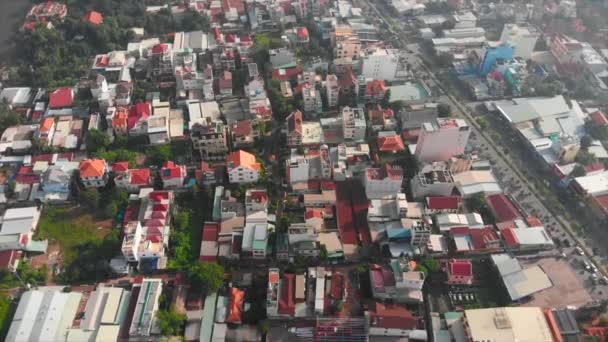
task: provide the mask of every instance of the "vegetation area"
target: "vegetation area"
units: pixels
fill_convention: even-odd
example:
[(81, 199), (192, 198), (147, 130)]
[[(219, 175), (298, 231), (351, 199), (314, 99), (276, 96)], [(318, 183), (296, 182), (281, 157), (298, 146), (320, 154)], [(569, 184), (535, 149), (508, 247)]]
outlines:
[[(133, 35), (128, 28), (143, 27), (147, 34), (161, 35), (175, 31), (209, 30), (209, 19), (196, 12), (186, 12), (182, 20), (176, 21), (167, 8), (154, 14), (145, 12), (145, 7), (148, 2), (144, 0), (123, 1), (115, 0), (80, 0), (67, 2), (69, 7), (68, 15), (64, 21), (54, 23), (55, 28), (47, 29), (41, 25), (34, 30), (20, 33), (16, 38), (17, 54), (19, 58), (16, 83), (29, 84), (33, 86), (45, 87), (74, 86), (82, 76), (87, 74), (90, 64), (89, 58), (95, 54), (124, 49)], [(90, 10), (96, 10), (104, 16), (103, 23), (97, 26), (80, 20)]]
[(23, 116), (9, 109), (5, 103), (0, 103), (0, 132), (4, 132), (8, 127), (20, 124), (23, 122)]
[(96, 282), (106, 278), (109, 274), (107, 260), (115, 256), (118, 250), (120, 243), (117, 231), (106, 229), (100, 229), (96, 225), (93, 215), (81, 211), (77, 209), (70, 209), (51, 207), (45, 207), (44, 214), (40, 219), (36, 239), (40, 240), (47, 239), (59, 243), (63, 252), (63, 272), (57, 275), (55, 280), (61, 283), (74, 284), (89, 282)]
[(497, 221), (492, 211), (487, 202), (487, 200), (484, 194), (477, 194), (472, 197), (467, 199), (466, 200), (466, 206), (471, 212), (478, 213), (482, 216), (483, 221), (487, 224), (493, 224)]
[(158, 325), (160, 329), (162, 335), (167, 336), (177, 336), (181, 335), (184, 329), (187, 319), (186, 315), (178, 313), (173, 307), (165, 310), (157, 310), (157, 317)]
[(14, 311), (13, 308), (14, 305), (9, 296), (4, 295), (0, 295), (0, 340), (4, 340), (10, 326), (12, 319), (12, 315)]

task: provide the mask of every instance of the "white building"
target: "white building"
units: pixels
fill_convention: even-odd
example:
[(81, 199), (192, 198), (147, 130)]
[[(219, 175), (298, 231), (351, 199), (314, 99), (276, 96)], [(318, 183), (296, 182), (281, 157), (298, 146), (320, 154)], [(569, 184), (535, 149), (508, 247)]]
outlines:
[(338, 105), (340, 88), (338, 83), (338, 79), (336, 75), (328, 74), (326, 80), (326, 93), (327, 97), (328, 107), (332, 108)]
[(530, 26), (522, 26), (512, 23), (508, 23), (504, 25), (500, 40), (503, 43), (508, 43), (514, 47), (514, 57), (518, 57), (526, 59), (531, 58), (533, 52), (540, 34), (536, 29)]
[(454, 27), (456, 29), (472, 28), (476, 26), (477, 24), (477, 18), (472, 12), (468, 11), (466, 12), (459, 13), (453, 15)]
[(133, 313), (133, 316), (129, 330), (129, 335), (131, 338), (144, 337), (150, 336), (152, 329), (156, 324), (156, 316), (162, 291), (162, 279), (145, 279), (139, 284), (135, 284), (134, 288), (139, 287), (139, 292), (136, 306)]
[(411, 179), (410, 183), (412, 194), (415, 199), (421, 199), (427, 196), (451, 196), (455, 186), (455, 182), (451, 172), (444, 163), (437, 163), (435, 164), (429, 164), (422, 167), (420, 172), (416, 176)]
[(342, 108), (342, 119), (343, 137), (345, 141), (350, 142), (362, 142), (365, 140), (366, 130), (366, 122), (365, 115), (364, 111), (362, 107), (352, 108), (347, 106)]
[(365, 187), (366, 195), (368, 199), (389, 197), (393, 197), (402, 191), (403, 175), (403, 170), (398, 166), (393, 166), (386, 164), (384, 168), (367, 168), (365, 174), (363, 182)]
[(322, 101), (320, 92), (311, 84), (308, 84), (302, 87), (302, 91), (304, 110), (306, 112), (311, 112), (320, 113), (322, 110)]
[(126, 260), (130, 262), (134, 262), (139, 261), (138, 250), (139, 246), (141, 242), (142, 234), (142, 227), (139, 221), (131, 221), (126, 224), (123, 229), (124, 235), (121, 250)]
[(366, 78), (370, 78), (378, 80), (382, 80), (391, 81), (395, 80), (399, 62), (399, 57), (396, 50), (375, 48), (367, 50), (367, 52), (361, 59), (361, 75)]
[(80, 302), (82, 298), (82, 294), (77, 292), (62, 292), (63, 287), (41, 287), (37, 289), (25, 292), (22, 296), (14, 316), (7, 335), (5, 341), (10, 342), (66, 341), (68, 334), (70, 328), (78, 310)]
[(255, 156), (245, 151), (240, 150), (231, 153), (226, 159), (229, 178), (230, 183), (238, 183), (240, 184), (257, 182), (259, 178), (261, 169), (262, 167), (260, 163), (257, 163)]
[(435, 124), (431, 123), (424, 123), (420, 132), (416, 146), (415, 155), (419, 162), (447, 161), (453, 156), (463, 154), (468, 141), (469, 136), (471, 132), (470, 128), (464, 120), (460, 119), (442, 118), (438, 118)]
[(485, 30), (480, 27), (473, 27), (471, 28), (451, 29), (447, 30), (443, 30), (443, 36), (446, 38), (453, 38), (457, 39), (468, 38), (472, 38), (485, 37)]

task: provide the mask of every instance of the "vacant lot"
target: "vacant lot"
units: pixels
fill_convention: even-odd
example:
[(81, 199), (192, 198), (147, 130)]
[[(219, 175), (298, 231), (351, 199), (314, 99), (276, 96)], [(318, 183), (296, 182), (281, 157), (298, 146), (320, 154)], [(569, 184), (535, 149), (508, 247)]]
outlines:
[(533, 299), (522, 306), (555, 307), (559, 308), (569, 306), (579, 307), (591, 302), (592, 298), (576, 276), (568, 263), (564, 259), (548, 258), (544, 258), (537, 261), (531, 262), (529, 264), (522, 262), (522, 267), (528, 267), (533, 264), (537, 264), (546, 272), (554, 286), (533, 295)]
[(75, 247), (89, 243), (96, 243), (102, 241), (109, 233), (111, 226), (111, 220), (97, 221), (91, 213), (80, 207), (74, 208), (64, 208), (46, 207), (40, 220), (38, 228), (37, 239), (48, 239), (50, 245), (55, 243), (60, 246), (59, 259), (69, 263), (75, 259), (78, 255)]

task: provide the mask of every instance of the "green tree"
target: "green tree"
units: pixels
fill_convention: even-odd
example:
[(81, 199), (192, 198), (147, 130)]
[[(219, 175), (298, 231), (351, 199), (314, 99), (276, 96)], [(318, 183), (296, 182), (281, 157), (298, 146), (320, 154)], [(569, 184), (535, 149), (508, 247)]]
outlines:
[(18, 125), (24, 122), (23, 116), (18, 113), (11, 110), (8, 107), (5, 103), (0, 103), (0, 132), (4, 132), (8, 127)]
[(439, 272), (441, 269), (441, 267), (438, 261), (435, 259), (431, 257), (426, 257), (423, 261), (422, 263), (425, 268), (431, 273)]
[(158, 146), (150, 147), (146, 150), (147, 158), (147, 165), (155, 165), (159, 166), (163, 164), (172, 159), (173, 155), (170, 145), (162, 145)]
[(214, 263), (207, 263), (199, 262), (190, 267), (190, 279), (193, 285), (197, 287), (201, 287), (207, 292), (216, 292), (222, 284), (224, 277), (224, 268), (220, 264)]
[(591, 153), (583, 149), (580, 149), (575, 158), (575, 161), (585, 166), (590, 165), (596, 162), (597, 162), (597, 158)]
[(451, 115), (452, 111), (452, 109), (450, 105), (446, 103), (440, 103), (437, 107), (438, 115), (439, 117), (444, 118), (448, 117)]
[(108, 136), (104, 133), (96, 129), (90, 129), (87, 133), (85, 140), (87, 151), (89, 154), (94, 153), (101, 149), (107, 150), (111, 142)]
[(95, 209), (99, 206), (100, 198), (101, 197), (99, 191), (96, 190), (98, 189), (87, 189), (85, 190), (80, 192), (80, 197), (81, 203), (82, 203), (91, 208)]
[(207, 16), (195, 11), (187, 11), (183, 16), (180, 22), (180, 29), (184, 31), (196, 31), (201, 30), (205, 32), (209, 32), (210, 26), (209, 18)]
[(487, 119), (483, 117), (477, 117), (475, 120), (481, 129), (484, 130), (488, 128), (489, 127), (489, 123)]
[(157, 313), (157, 318), (159, 327), (163, 336), (181, 336), (187, 319), (186, 316), (177, 312), (173, 306), (169, 310), (159, 310)]

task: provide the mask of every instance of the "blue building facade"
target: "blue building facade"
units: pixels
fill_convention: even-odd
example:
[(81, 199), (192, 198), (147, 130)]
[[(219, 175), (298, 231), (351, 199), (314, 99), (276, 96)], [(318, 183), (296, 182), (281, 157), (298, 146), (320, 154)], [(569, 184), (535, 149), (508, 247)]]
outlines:
[(503, 43), (499, 45), (486, 45), (483, 50), (481, 62), (479, 66), (479, 75), (484, 76), (491, 72), (494, 68), (497, 61), (509, 60), (513, 59), (514, 51), (514, 47), (507, 43)]

